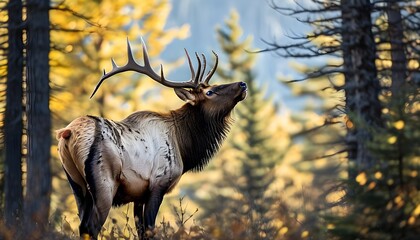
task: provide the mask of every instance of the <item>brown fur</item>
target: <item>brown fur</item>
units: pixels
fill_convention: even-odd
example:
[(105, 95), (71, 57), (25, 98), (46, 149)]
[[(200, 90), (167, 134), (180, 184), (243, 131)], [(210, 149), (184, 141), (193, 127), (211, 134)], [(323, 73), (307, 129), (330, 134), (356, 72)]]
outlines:
[(230, 113), (236, 104), (245, 98), (246, 92), (246, 85), (241, 82), (217, 86), (203, 86), (198, 89), (189, 91), (182, 89), (176, 89), (177, 95), (187, 103), (183, 107), (166, 114), (161, 114), (147, 111), (135, 112), (120, 122), (92, 116), (81, 117), (74, 120), (66, 127), (57, 131), (58, 147), (59, 153), (63, 166), (76, 197), (81, 221), (79, 234), (88, 233), (95, 238), (102, 226), (112, 205), (118, 205), (135, 202), (134, 214), (139, 221), (137, 225), (141, 237), (143, 224), (147, 227), (153, 227), (156, 215), (164, 195), (173, 188), (180, 178), (182, 174), (188, 171), (201, 171), (217, 151), (228, 133), (230, 124)]

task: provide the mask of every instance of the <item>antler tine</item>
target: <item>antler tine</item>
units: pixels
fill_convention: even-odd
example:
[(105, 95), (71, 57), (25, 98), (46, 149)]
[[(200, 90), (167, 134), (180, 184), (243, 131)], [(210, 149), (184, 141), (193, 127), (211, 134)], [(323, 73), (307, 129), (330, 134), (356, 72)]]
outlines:
[(197, 71), (197, 75), (195, 77), (194, 82), (196, 85), (197, 87), (200, 81), (201, 69), (201, 61), (197, 52), (195, 52), (195, 53), (197, 60), (198, 64)]
[[(111, 58), (112, 68), (114, 69), (118, 68), (118, 67), (113, 58)], [(104, 71), (105, 73), (105, 70)]]
[[(140, 38), (142, 45), (143, 55), (144, 67), (148, 69), (152, 69), (150, 64), (147, 48), (145, 43), (142, 37)], [(159, 80), (159, 75), (155, 74), (157, 79), (153, 79), (155, 80)], [(153, 70), (152, 72), (154, 73)]]
[(213, 50), (212, 52), (215, 56), (216, 57), (214, 66), (213, 67), (206, 76), (205, 81), (204, 79), (204, 84), (208, 84), (211, 78), (215, 72), (218, 65), (218, 56)]
[(206, 68), (206, 59), (204, 54), (201, 54), (203, 59), (203, 71), (201, 73), (200, 78), (200, 82), (204, 81), (203, 80), (203, 78)]
[(133, 57), (130, 44), (127, 38), (127, 46), (128, 58), (128, 62), (125, 66), (119, 67), (118, 67), (113, 58), (111, 58), (112, 68), (112, 69), (110, 72), (106, 73), (105, 68), (103, 71), (103, 75), (97, 85), (95, 86), (94, 90), (91, 95), (90, 98), (92, 98), (103, 82), (105, 80), (110, 77), (114, 75), (125, 71), (132, 70), (131, 67), (136, 64), (137, 65)]
[[(198, 78), (195, 74), (191, 62), (187, 52), (187, 55), (192, 73), (192, 77), (189, 81), (183, 82), (177, 82), (167, 81), (164, 76), (163, 71), (163, 67), (161, 67), (161, 75), (159, 76), (152, 68), (150, 64), (149, 57), (147, 51), (146, 45), (142, 37), (141, 40), (143, 47), (143, 54), (144, 66), (140, 66), (135, 60), (132, 52), (130, 43), (127, 38), (127, 47), (128, 61), (126, 65), (119, 67), (112, 58), (111, 60), (112, 66), (112, 70), (108, 73), (104, 70), (103, 76), (100, 79), (98, 83), (95, 87), (93, 92), (89, 98), (92, 98), (103, 82), (105, 80), (116, 74), (121, 73), (127, 71), (133, 71), (144, 74), (148, 76), (154, 80), (165, 86), (173, 88), (196, 88), (198, 85), (197, 80)], [(199, 62), (198, 74), (200, 71), (201, 63)]]
[(186, 54), (188, 61), (191, 73), (191, 79), (195, 79), (195, 73), (190, 57), (187, 50), (184, 48), (184, 50)]

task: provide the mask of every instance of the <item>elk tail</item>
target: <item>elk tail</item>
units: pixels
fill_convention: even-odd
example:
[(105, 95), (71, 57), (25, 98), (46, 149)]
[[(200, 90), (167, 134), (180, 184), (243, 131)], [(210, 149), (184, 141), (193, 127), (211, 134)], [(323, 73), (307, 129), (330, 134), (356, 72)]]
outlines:
[(65, 139), (69, 139), (71, 135), (71, 130), (67, 128), (62, 129), (56, 131), (56, 136), (57, 140), (60, 140), (61, 138)]

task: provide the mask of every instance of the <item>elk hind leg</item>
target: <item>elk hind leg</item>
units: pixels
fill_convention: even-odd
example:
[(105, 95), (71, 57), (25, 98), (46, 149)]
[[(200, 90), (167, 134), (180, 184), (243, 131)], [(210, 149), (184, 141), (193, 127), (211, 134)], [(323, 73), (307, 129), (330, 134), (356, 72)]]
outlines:
[(80, 234), (87, 233), (92, 237), (96, 238), (100, 232), (112, 206), (112, 201), (115, 194), (114, 190), (118, 187), (111, 173), (105, 170), (107, 168), (102, 168), (100, 164), (96, 164), (99, 160), (93, 157), (93, 161), (86, 161), (85, 170), (86, 178), (88, 189), (85, 199), (87, 206), (88, 212), (85, 213), (81, 222)]
[(94, 203), (93, 198), (89, 192), (88, 191), (83, 200), (83, 211), (79, 212), (81, 222), (79, 226), (79, 232), (81, 237), (85, 237), (83, 236), (88, 235), (95, 239), (99, 233), (100, 232), (94, 229), (98, 229), (97, 228), (94, 223), (92, 223), (93, 216), (97, 215), (96, 210)]
[(86, 189), (85, 189), (74, 181), (65, 168), (63, 166), (64, 171), (66, 175), (71, 188), (75, 197), (76, 203), (78, 208), (78, 212), (80, 220), (82, 220), (82, 217), (85, 211), (85, 200), (84, 191), (86, 191)]
[(84, 214), (83, 214), (79, 230), (82, 237), (85, 234), (87, 234), (95, 239), (97, 238), (108, 215), (112, 205), (112, 195), (109, 190), (102, 193), (97, 193), (93, 194), (89, 191), (84, 200), (85, 204)]

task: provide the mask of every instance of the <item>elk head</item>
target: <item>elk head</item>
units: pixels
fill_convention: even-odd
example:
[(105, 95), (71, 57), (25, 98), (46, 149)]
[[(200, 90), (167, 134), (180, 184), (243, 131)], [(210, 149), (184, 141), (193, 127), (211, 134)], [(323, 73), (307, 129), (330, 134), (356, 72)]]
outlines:
[(188, 53), (185, 49), (191, 73), (191, 78), (185, 82), (177, 82), (165, 80), (162, 64), (160, 75), (153, 70), (150, 64), (146, 46), (142, 38), (143, 54), (144, 66), (139, 65), (134, 59), (129, 41), (127, 40), (128, 61), (126, 65), (119, 67), (112, 58), (111, 60), (113, 68), (109, 73), (105, 72), (96, 86), (90, 98), (92, 98), (104, 80), (116, 74), (127, 71), (133, 71), (144, 74), (148, 76), (157, 82), (165, 86), (173, 88), (177, 96), (191, 106), (199, 108), (207, 115), (224, 117), (229, 113), (237, 103), (246, 97), (247, 89), (246, 83), (242, 82), (220, 85), (209, 85), (210, 79), (214, 74), (218, 64), (218, 58), (217, 53), (213, 52), (216, 58), (214, 67), (205, 76), (206, 66), (206, 57), (202, 54), (202, 60), (196, 52), (195, 55), (197, 59), (198, 65), (196, 72), (195, 71)]

